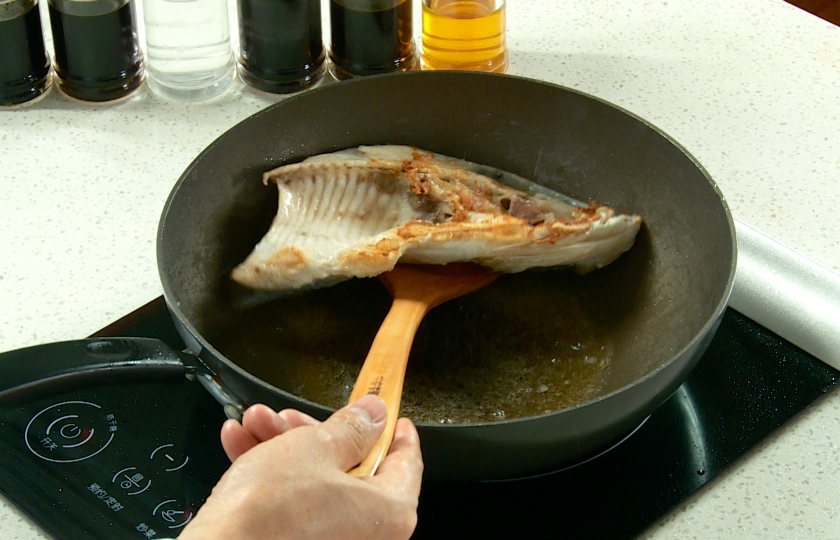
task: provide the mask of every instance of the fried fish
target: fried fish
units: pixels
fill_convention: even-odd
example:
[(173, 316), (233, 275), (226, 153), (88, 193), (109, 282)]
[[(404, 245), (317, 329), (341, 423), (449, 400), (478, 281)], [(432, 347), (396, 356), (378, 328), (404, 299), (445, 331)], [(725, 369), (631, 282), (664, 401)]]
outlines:
[(571, 266), (581, 274), (608, 264), (632, 247), (642, 219), (635, 215), (618, 215), (608, 206), (579, 202), (515, 175), (489, 167), (406, 146), (362, 146), (362, 147), (311, 157), (299, 163), (282, 166), (264, 174), (263, 181), (277, 184), (279, 198), (278, 211), (268, 231), (245, 261), (233, 270), (231, 278), (250, 288), (279, 291), (327, 285), (353, 277), (371, 277), (389, 271), (399, 262), (438, 264), (470, 261), (500, 272), (517, 272), (536, 267)]

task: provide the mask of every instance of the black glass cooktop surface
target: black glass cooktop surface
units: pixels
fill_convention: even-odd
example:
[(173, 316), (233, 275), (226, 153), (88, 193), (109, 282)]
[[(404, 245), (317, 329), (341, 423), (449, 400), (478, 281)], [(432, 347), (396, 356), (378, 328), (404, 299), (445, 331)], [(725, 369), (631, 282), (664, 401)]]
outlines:
[[(679, 390), (625, 441), (602, 455), (576, 467), (531, 479), (477, 484), (424, 484), (415, 539), (468, 538), (634, 538), (715, 477), (790, 418), (836, 387), (840, 373), (736, 312), (729, 309), (708, 352)], [(228, 464), (217, 437), (224, 415), (221, 408), (198, 383), (185, 381), (181, 384), (122, 384), (63, 393), (0, 412), (0, 491), (57, 540), (174, 538), (197, 511)], [(161, 338), (174, 349), (184, 348), (161, 297), (96, 334)]]

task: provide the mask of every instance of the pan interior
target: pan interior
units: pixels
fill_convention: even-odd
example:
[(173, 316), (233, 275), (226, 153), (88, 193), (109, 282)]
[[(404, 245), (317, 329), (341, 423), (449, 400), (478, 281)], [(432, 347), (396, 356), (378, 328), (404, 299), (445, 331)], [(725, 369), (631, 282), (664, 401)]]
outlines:
[[(507, 275), (486, 289), (436, 308), (423, 322), (413, 348), (403, 396), (402, 413), (422, 422), (464, 423), (530, 416), (581, 403), (600, 389), (613, 356), (612, 344), (598, 314), (590, 311), (586, 293), (580, 289), (581, 279), (567, 272), (542, 272), (530, 274)], [(236, 323), (211, 329), (209, 338), (228, 358), (235, 358), (239, 366), (289, 392), (334, 408), (346, 403), (366, 353), (391, 301), (383, 285), (376, 278), (347, 281), (331, 288), (288, 297), (234, 315)]]
[(645, 222), (634, 247), (612, 265), (584, 276), (561, 271), (536, 271), (504, 276), (486, 289), (435, 308), (421, 325), (410, 359), (402, 412), (421, 422), (466, 423), (525, 417), (578, 405), (624, 387), (662, 367), (690, 343), (716, 315), (731, 278), (733, 245), (726, 209), (706, 175), (682, 149), (643, 122), (601, 101), (558, 87), (511, 77), (458, 73), (422, 73), (380, 77), (326, 87), (288, 100), (246, 120), (221, 137), (188, 169), (174, 191), (161, 228), (159, 263), (168, 298), (206, 340), (235, 364), (274, 387), (332, 408), (343, 405), (390, 301), (387, 292), (376, 279), (354, 280), (329, 288), (286, 297), (246, 310), (234, 308), (235, 289), (227, 276), (265, 232), (276, 209), (276, 189), (260, 183), (262, 171), (312, 155), (363, 144), (406, 144), (506, 169), (574, 197), (613, 205), (619, 212), (640, 214)]

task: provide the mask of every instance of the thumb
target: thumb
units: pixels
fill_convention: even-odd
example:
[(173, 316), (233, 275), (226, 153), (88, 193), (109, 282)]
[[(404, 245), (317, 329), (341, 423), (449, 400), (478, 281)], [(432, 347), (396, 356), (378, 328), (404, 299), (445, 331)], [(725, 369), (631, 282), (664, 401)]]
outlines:
[(362, 462), (383, 432), (386, 424), (387, 410), (385, 405), (381, 398), (372, 394), (368, 394), (336, 412), (318, 427), (322, 434), (323, 449), (325, 453), (323, 457), (345, 472)]

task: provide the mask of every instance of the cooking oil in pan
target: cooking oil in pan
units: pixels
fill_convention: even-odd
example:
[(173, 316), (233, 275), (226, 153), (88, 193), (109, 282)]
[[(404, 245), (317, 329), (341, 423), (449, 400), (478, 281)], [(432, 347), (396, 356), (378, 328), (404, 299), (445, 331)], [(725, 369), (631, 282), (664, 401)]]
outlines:
[[(522, 418), (560, 410), (588, 401), (602, 392), (610, 371), (614, 348), (599, 316), (602, 310), (580, 291), (579, 278), (569, 273), (552, 271), (504, 275), (489, 287), (437, 307), (426, 316), (414, 342), (405, 381), (401, 414), (421, 423), (472, 423)], [(230, 359), (264, 381), (300, 397), (337, 409), (345, 404), (374, 337), (390, 306), (390, 295), (377, 279), (358, 279), (275, 301), (253, 309), (228, 311), (215, 329), (207, 326), (200, 331)]]
[[(460, 424), (514, 419), (558, 411), (588, 401), (600, 388), (613, 356), (612, 344), (601, 337), (586, 311), (584, 303), (574, 296), (564, 297), (562, 311), (550, 315), (540, 309), (528, 309), (527, 297), (515, 298), (499, 289), (439, 307), (437, 316), (427, 318), (414, 345), (407, 373), (400, 413), (419, 422)], [(524, 282), (519, 275), (512, 281)]]

